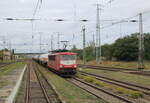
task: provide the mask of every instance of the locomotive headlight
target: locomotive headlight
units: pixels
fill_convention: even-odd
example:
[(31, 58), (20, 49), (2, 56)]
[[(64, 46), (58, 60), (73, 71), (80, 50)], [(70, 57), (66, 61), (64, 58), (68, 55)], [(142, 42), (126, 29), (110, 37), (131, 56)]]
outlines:
[(74, 65), (74, 69), (75, 68), (78, 66)]
[(63, 68), (63, 65), (60, 65), (60, 68)]

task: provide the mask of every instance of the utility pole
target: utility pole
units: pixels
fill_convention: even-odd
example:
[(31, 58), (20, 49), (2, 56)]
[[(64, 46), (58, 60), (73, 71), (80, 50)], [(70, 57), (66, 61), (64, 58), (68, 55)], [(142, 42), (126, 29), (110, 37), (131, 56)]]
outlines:
[(31, 50), (33, 53), (33, 42), (34, 36), (32, 34), (32, 46)]
[(100, 30), (100, 10), (99, 6), (101, 5), (97, 4), (97, 17), (96, 30), (96, 61), (98, 65), (101, 61), (101, 43)]
[(53, 34), (51, 37), (51, 51), (53, 51)]
[(32, 29), (32, 46), (31, 50), (33, 53), (33, 38), (34, 40), (33, 31), (33, 21), (31, 21)]
[(5, 37), (4, 35), (3, 42), (3, 49), (7, 48), (5, 47), (6, 41), (5, 42)]
[(95, 35), (93, 33), (93, 44), (92, 42), (93, 48), (93, 56), (95, 56)]
[(39, 37), (40, 45), (40, 54), (41, 52), (41, 32), (39, 32), (40, 38)]
[(11, 40), (8, 40), (7, 42), (7, 46), (8, 50), (12, 51), (11, 50)]
[(138, 68), (139, 70), (144, 69), (144, 64), (143, 60), (144, 56), (144, 37), (143, 30), (143, 26), (142, 13), (140, 13), (139, 16), (139, 33), (140, 31), (139, 40), (139, 48), (138, 61)]
[(86, 43), (85, 36), (85, 26), (82, 27), (83, 35), (83, 63), (86, 64), (86, 54), (85, 47)]
[(58, 39), (57, 44), (59, 50), (60, 48), (60, 33), (58, 31)]
[(3, 61), (5, 58), (4, 54), (5, 50), (5, 42), (6, 44), (5, 40), (5, 36), (3, 39)]

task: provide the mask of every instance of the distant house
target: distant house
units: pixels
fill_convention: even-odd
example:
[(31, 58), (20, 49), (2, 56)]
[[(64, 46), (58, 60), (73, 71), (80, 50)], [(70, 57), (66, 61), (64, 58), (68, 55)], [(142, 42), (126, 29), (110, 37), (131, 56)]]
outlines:
[(14, 54), (13, 57), (13, 59), (19, 59), (22, 58), (18, 55)]
[(1, 49), (0, 54), (0, 60), (3, 60), (3, 51)]
[(12, 57), (12, 52), (10, 50), (6, 49), (2, 50), (3, 52), (3, 59), (6, 60), (10, 60)]
[(2, 49), (4, 50), (0, 50), (0, 60), (9, 60), (13, 58), (13, 54), (12, 51), (11, 51), (7, 49)]

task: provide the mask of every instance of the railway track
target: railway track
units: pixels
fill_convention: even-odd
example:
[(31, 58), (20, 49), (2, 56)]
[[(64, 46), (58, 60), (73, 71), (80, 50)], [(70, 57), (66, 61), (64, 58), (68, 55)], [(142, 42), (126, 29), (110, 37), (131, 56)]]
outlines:
[(7, 63), (0, 63), (0, 66), (5, 64)]
[(22, 62), (23, 60), (19, 61), (18, 61), (6, 63), (0, 63), (0, 69), (8, 65), (13, 64), (18, 62)]
[(131, 72), (127, 72), (127, 73), (140, 75), (146, 76), (150, 76), (150, 71), (133, 71)]
[(129, 89), (143, 92), (144, 94), (150, 96), (150, 88), (148, 87), (146, 87), (139, 85), (131, 83), (125, 82), (110, 78), (99, 75), (93, 74), (94, 73), (89, 73), (81, 71), (77, 71), (84, 75), (89, 76), (95, 77), (96, 79), (107, 83), (116, 85), (122, 87)]
[(15, 63), (17, 62), (13, 62), (11, 63), (4, 63), (0, 65), (0, 72), (6, 71), (4, 70), (7, 68), (3, 68), (11, 64)]
[(135, 103), (135, 101), (127, 97), (121, 96), (110, 91), (103, 88), (98, 87), (94, 85), (84, 81), (76, 77), (73, 78), (68, 80), (68, 81), (72, 83), (80, 88), (81, 88), (93, 95), (97, 97), (98, 98), (102, 99), (108, 102), (115, 103)]
[(135, 69), (132, 69), (120, 68), (109, 67), (97, 66), (90, 65), (78, 64), (78, 67), (84, 67), (94, 69), (101, 70), (114, 71), (118, 71), (127, 73), (139, 75), (146, 76), (150, 76), (150, 71), (139, 71)]
[(0, 63), (0, 68), (4, 67), (10, 64), (13, 64), (11, 63), (2, 63), (1, 65)]
[(28, 72), (28, 82), (26, 87), (27, 91), (26, 89), (26, 94), (25, 103), (63, 103), (60, 99), (56, 93), (53, 89), (51, 85), (49, 84), (47, 80), (44, 76), (38, 69), (35, 65), (34, 66), (32, 61), (32, 64), (29, 65)]

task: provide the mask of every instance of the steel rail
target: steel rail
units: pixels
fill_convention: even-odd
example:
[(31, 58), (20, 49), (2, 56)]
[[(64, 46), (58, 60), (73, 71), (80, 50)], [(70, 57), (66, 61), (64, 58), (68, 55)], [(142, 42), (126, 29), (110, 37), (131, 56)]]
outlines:
[[(130, 103), (134, 103), (134, 101), (130, 100), (129, 99), (119, 95), (113, 93), (109, 91), (102, 88), (100, 88), (92, 84), (86, 82), (77, 78), (72, 78), (75, 80), (84, 84), (93, 88), (97, 90), (105, 93), (118, 99), (124, 102)], [(84, 89), (85, 90), (87, 91), (88, 90)], [(81, 87), (80, 86), (80, 88), (81, 88)], [(90, 91), (88, 91), (88, 92), (89, 92)], [(93, 93), (92, 92), (92, 94), (93, 94)], [(96, 94), (95, 93), (95, 95), (96, 95)]]
[(45, 96), (47, 103), (51, 103), (50, 99), (47, 92), (46, 91), (45, 87), (44, 86), (40, 79), (39, 75), (35, 69), (34, 67), (34, 71), (36, 75), (40, 85), (43, 91), (43, 93)]
[(118, 71), (122, 72), (127, 71), (124, 73), (127, 73), (139, 75), (146, 76), (150, 76), (150, 71), (141, 71), (134, 69), (121, 68), (111, 67), (97, 66), (90, 65), (78, 64), (78, 67), (84, 67), (94, 69), (101, 70), (114, 71)]
[(47, 103), (51, 103), (49, 99), (48, 95), (44, 87), (44, 86), (39, 78), (39, 76), (33, 67), (31, 67), (32, 65), (31, 63), (29, 68), (27, 69), (29, 69), (28, 72), (29, 70), (28, 75), (28, 80), (26, 81), (28, 81), (26, 90), (26, 94), (25, 103), (31, 103), (30, 95), (31, 97), (30, 93), (31, 93), (30, 83), (30, 79), (31, 75), (30, 77), (31, 73), (30, 75), (31, 71), (30, 69), (32, 68), (33, 69), (33, 73), (34, 72), (40, 87), (45, 99)]
[(49, 83), (47, 79), (41, 71), (37, 65), (35, 65), (37, 70), (45, 81), (52, 90), (56, 96), (59, 102), (60, 103), (64, 103), (64, 102), (60, 97), (56, 91), (53, 87), (52, 84)]
[(25, 103), (29, 103), (29, 95), (30, 91), (29, 93), (30, 88), (29, 90), (30, 80), (30, 73), (29, 64), (27, 67), (27, 76), (28, 74), (27, 78), (26, 91), (25, 99)]
[(115, 67), (110, 67), (100, 66), (90, 65), (78, 64), (79, 67), (84, 67), (96, 69), (99, 69), (113, 71), (126, 71), (124, 70), (131, 71), (139, 71), (135, 69), (119, 68)]
[(102, 81), (112, 84), (120, 86), (128, 89), (140, 91), (144, 93), (145, 94), (150, 96), (150, 88), (144, 87), (145, 86), (140, 86), (138, 85), (125, 82), (121, 81), (106, 77), (98, 75), (91, 73), (84, 72), (82, 71), (77, 71), (84, 75), (94, 76), (95, 78), (101, 81)]

